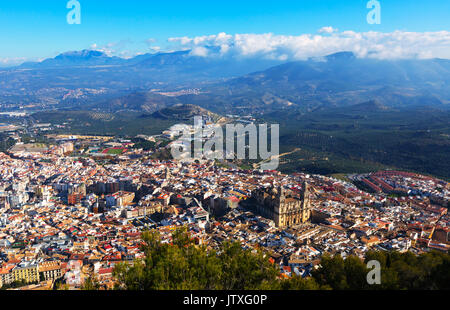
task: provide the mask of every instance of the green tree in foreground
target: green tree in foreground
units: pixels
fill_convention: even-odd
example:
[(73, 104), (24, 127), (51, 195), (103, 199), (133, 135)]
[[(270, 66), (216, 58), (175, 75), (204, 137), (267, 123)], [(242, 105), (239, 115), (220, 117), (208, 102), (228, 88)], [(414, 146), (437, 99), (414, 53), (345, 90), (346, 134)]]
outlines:
[[(269, 261), (269, 257), (260, 251), (244, 250), (239, 243), (224, 243), (218, 251), (209, 250), (204, 246), (196, 245), (184, 228), (174, 232), (171, 244), (162, 243), (160, 235), (155, 230), (143, 233), (143, 243), (144, 259), (136, 261), (132, 264), (120, 264), (116, 266), (113, 273), (118, 282), (117, 289), (134, 290), (291, 290), (318, 290), (322, 289), (347, 290), (386, 289), (450, 289), (450, 255), (445, 253), (431, 252), (417, 256), (411, 253), (381, 252), (369, 251), (364, 261), (355, 256), (349, 256), (345, 260), (339, 255), (333, 256), (323, 255), (319, 268), (313, 271), (311, 277), (305, 279), (295, 275), (288, 279), (281, 279), (278, 267)], [(367, 263), (372, 260), (378, 260), (381, 265), (381, 285), (369, 285), (367, 281), (368, 268)]]
[(101, 286), (100, 285), (99, 281), (94, 277), (90, 276), (85, 281), (82, 287), (82, 290), (92, 291), (95, 290), (99, 290)]
[[(322, 286), (329, 286), (333, 289), (338, 290), (359, 290), (370, 289), (393, 290), (425, 290), (446, 289), (450, 289), (450, 255), (446, 253), (436, 252), (432, 252), (416, 255), (410, 252), (403, 253), (393, 252), (384, 252), (368, 251), (364, 262), (355, 256), (350, 256), (344, 261), (340, 255), (332, 257), (325, 255), (322, 259), (319, 269), (315, 270), (312, 274), (313, 278)], [(369, 285), (366, 279), (368, 271), (367, 267), (367, 263), (372, 260), (376, 260), (380, 262), (381, 268), (381, 285)]]
[(242, 249), (239, 243), (225, 243), (218, 252), (212, 250), (208, 251), (205, 246), (198, 246), (189, 236), (185, 229), (177, 230), (173, 235), (173, 244), (163, 244), (157, 231), (145, 232), (143, 236), (144, 244), (142, 248), (145, 254), (145, 258), (132, 264), (122, 264), (115, 266), (114, 275), (119, 283), (117, 288), (131, 290), (254, 290), (265, 289), (269, 290), (278, 289), (318, 289), (317, 285), (313, 279), (307, 280), (300, 278), (294, 278), (291, 283), (280, 281), (278, 268), (270, 262), (268, 257), (261, 252), (256, 252)]

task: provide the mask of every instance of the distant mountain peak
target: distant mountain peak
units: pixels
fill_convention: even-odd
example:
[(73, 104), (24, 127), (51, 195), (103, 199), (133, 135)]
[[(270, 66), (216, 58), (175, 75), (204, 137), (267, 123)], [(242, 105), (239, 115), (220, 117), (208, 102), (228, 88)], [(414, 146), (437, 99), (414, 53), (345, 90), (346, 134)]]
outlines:
[(37, 63), (25, 63), (20, 67), (37, 68), (52, 68), (71, 67), (75, 66), (77, 67), (103, 65), (115, 65), (122, 64), (126, 62), (126, 60), (118, 57), (111, 57), (102, 51), (85, 49), (80, 51), (71, 51), (60, 54), (53, 58), (49, 58)]
[(208, 116), (216, 120), (220, 119), (221, 116), (203, 108), (199, 106), (191, 104), (175, 104), (175, 105), (164, 108), (156, 112), (151, 116), (162, 119), (181, 120), (187, 121), (192, 119), (196, 116)]
[(356, 111), (368, 111), (372, 112), (377, 111), (384, 111), (389, 109), (379, 101), (375, 99), (373, 100), (371, 100), (354, 105), (349, 107), (351, 110)]
[(76, 51), (72, 51), (63, 53), (55, 57), (55, 59), (69, 58), (73, 58), (88, 59), (102, 57), (107, 57), (109, 56), (105, 53), (100, 51), (94, 50), (90, 50), (84, 49), (86, 50)]
[(356, 55), (352, 52), (346, 51), (342, 51), (344, 52), (340, 52), (336, 53), (326, 56), (326, 59), (329, 61), (349, 60), (351, 60), (356, 59)]

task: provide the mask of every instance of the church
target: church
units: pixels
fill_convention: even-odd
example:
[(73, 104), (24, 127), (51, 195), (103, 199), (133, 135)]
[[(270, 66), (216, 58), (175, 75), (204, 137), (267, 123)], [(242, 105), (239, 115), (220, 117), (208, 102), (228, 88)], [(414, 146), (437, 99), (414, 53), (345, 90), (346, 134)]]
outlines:
[(302, 191), (300, 195), (296, 195), (282, 187), (261, 188), (252, 192), (252, 197), (256, 202), (256, 211), (262, 216), (274, 221), (277, 227), (282, 228), (298, 225), (308, 222), (311, 216), (310, 193), (308, 184), (304, 182), (302, 187)]

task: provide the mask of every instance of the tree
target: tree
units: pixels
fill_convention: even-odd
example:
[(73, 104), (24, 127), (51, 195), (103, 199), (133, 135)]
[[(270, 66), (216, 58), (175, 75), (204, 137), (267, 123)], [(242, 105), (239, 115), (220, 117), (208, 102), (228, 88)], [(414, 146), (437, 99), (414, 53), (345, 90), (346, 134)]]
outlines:
[(280, 289), (285, 290), (329, 290), (332, 288), (328, 286), (320, 286), (313, 277), (304, 279), (300, 276), (295, 275), (291, 278), (280, 282)]
[(321, 260), (320, 267), (319, 269), (312, 272), (312, 275), (320, 285), (328, 285), (333, 289), (340, 290), (344, 290), (348, 287), (344, 261), (340, 254), (333, 257), (329, 255), (324, 255)]
[(82, 290), (92, 291), (97, 290), (99, 290), (101, 286), (97, 278), (92, 276), (89, 276), (85, 281), (82, 287)]
[(223, 246), (223, 251), (219, 257), (223, 272), (222, 271), (221, 284), (222, 288), (226, 290), (256, 290), (264, 288), (267, 289), (273, 287), (276, 283), (279, 272), (275, 266), (269, 262), (268, 258), (260, 251), (254, 253), (249, 250), (243, 250), (240, 244), (236, 243), (225, 243)]
[(355, 256), (349, 256), (345, 261), (344, 265), (344, 269), (346, 277), (347, 289), (355, 290), (362, 289), (367, 289), (368, 287), (367, 277), (368, 271), (367, 266), (359, 257)]
[[(324, 289), (347, 290), (379, 289), (383, 290), (414, 289), (449, 289), (450, 255), (445, 253), (431, 252), (416, 256), (411, 253), (383, 252), (368, 251), (364, 261), (355, 256), (349, 256), (345, 260), (339, 255), (323, 255), (319, 268), (312, 272), (312, 277), (305, 279), (299, 276), (294, 276), (288, 279), (281, 279), (277, 266), (271, 263), (268, 256), (263, 252), (248, 249), (244, 250), (239, 243), (227, 242), (221, 245), (217, 251), (208, 249), (202, 245), (196, 245), (185, 228), (173, 232), (171, 244), (163, 243), (158, 231), (148, 231), (143, 233), (142, 249), (145, 255), (143, 259), (137, 260), (132, 264), (120, 264), (116, 266), (113, 273), (118, 282), (116, 289), (137, 290), (297, 290), (313, 290)], [(369, 285), (367, 281), (368, 268), (367, 263), (372, 260), (380, 261), (381, 268), (381, 285)], [(88, 279), (86, 286), (95, 289), (96, 285)]]
[(430, 288), (432, 289), (449, 290), (450, 290), (450, 255), (447, 254), (443, 259), (442, 264), (438, 265), (434, 267), (430, 274), (430, 278), (431, 278), (433, 282)]
[(143, 250), (145, 258), (132, 264), (119, 264), (114, 270), (114, 275), (118, 281), (117, 289), (142, 290), (221, 290), (270, 289), (276, 285), (278, 273), (276, 268), (262, 252), (253, 253), (249, 250), (244, 250), (238, 243), (225, 243), (220, 250), (220, 254), (213, 250), (208, 250), (203, 246), (196, 245), (184, 228), (174, 232), (172, 238), (172, 244), (163, 244), (159, 234), (155, 231), (143, 233)]

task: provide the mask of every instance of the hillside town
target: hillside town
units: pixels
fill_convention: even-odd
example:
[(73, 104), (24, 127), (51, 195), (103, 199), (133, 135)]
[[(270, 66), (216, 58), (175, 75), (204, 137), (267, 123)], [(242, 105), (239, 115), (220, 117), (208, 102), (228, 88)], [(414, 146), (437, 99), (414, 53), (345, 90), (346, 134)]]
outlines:
[(123, 262), (132, 262), (145, 256), (140, 248), (142, 231), (149, 229), (158, 230), (165, 242), (171, 243), (171, 232), (185, 225), (195, 242), (213, 249), (225, 241), (237, 241), (246, 249), (263, 250), (269, 255), (272, 263), (277, 265), (283, 278), (298, 275), (308, 277), (324, 254), (356, 255), (362, 258), (368, 250), (411, 252), (418, 254), (433, 250), (447, 252), (450, 248), (449, 232), (450, 220), (448, 209), (450, 198), (450, 183), (430, 177), (399, 171), (385, 171), (362, 175), (350, 175), (344, 180), (318, 175), (298, 174), (286, 175), (276, 171), (243, 170), (233, 166), (227, 167), (214, 161), (198, 160), (190, 162), (164, 161), (151, 158), (154, 152), (135, 147), (133, 142), (112, 137), (55, 136), (53, 145), (17, 145), (8, 154), (0, 153), (0, 287), (14, 289), (48, 290), (64, 286), (74, 290), (82, 288), (87, 278), (95, 277), (104, 289), (113, 288), (115, 283), (113, 275), (114, 266)]

